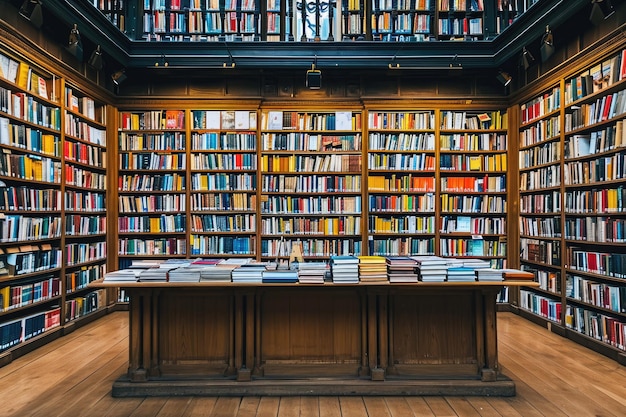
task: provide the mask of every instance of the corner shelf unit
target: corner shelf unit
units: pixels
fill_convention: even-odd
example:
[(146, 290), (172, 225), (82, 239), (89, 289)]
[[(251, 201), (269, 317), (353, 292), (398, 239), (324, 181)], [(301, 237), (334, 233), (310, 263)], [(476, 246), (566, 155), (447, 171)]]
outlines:
[(626, 247), (624, 205), (626, 142), (624, 127), (626, 112), (626, 50), (620, 48), (580, 69), (522, 107), (522, 125), (520, 129), (520, 238), (523, 268), (534, 272), (541, 287), (521, 290), (520, 304), (521, 310), (550, 321), (553, 329), (624, 364), (626, 360), (626, 285), (625, 276)]

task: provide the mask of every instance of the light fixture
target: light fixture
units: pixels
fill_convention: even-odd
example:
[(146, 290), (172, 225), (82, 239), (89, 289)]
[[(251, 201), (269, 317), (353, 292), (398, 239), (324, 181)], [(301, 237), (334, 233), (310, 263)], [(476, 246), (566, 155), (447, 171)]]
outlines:
[(72, 54), (80, 61), (82, 61), (83, 55), (82, 43), (81, 42), (80, 33), (76, 24), (75, 23), (70, 31), (68, 43), (68, 46), (65, 48)]
[(97, 45), (96, 49), (93, 51), (88, 61), (88, 65), (92, 67), (94, 69), (98, 71), (102, 70), (104, 63), (102, 56), (102, 53), (100, 45)]
[(611, 3), (611, 0), (592, 0), (592, 7), (589, 19), (595, 26), (599, 25), (606, 19), (616, 11)]
[(127, 79), (127, 75), (125, 73), (125, 69), (122, 68), (111, 75), (111, 78), (114, 84), (119, 86), (121, 84)]
[(512, 78), (509, 73), (501, 70), (497, 73), (499, 74), (496, 76), (497, 80), (501, 82), (505, 87), (509, 85), (511, 83), (512, 79)]
[(320, 70), (315, 68), (315, 64), (312, 64), (312, 68), (306, 71), (306, 86), (310, 89), (320, 89), (322, 84), (322, 75)]
[(43, 19), (42, 4), (40, 0), (25, 0), (19, 10), (19, 14), (31, 22), (32, 25), (40, 29), (43, 24)]
[(554, 45), (553, 36), (549, 26), (546, 26), (546, 31), (542, 37), (540, 50), (542, 63), (546, 61), (554, 54), (555, 49)]
[(526, 47), (523, 47), (521, 59), (521, 64), (524, 68), (524, 70), (528, 70), (531, 65), (534, 64), (535, 60), (534, 56), (528, 51)]

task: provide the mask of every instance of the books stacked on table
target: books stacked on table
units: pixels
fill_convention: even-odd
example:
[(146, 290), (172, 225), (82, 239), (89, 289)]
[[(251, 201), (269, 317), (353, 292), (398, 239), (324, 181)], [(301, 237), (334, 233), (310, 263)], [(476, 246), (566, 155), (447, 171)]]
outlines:
[(448, 282), (469, 282), (476, 281), (476, 277), (475, 268), (470, 264), (466, 265), (462, 259), (458, 259), (448, 258), (447, 262), (448, 262), (447, 278)]
[(298, 264), (298, 281), (302, 283), (323, 284), (329, 267), (327, 263), (322, 261), (313, 261), (311, 262), (302, 262)]
[(139, 275), (142, 270), (140, 269), (135, 269), (127, 268), (121, 270), (106, 272), (103, 282), (137, 282)]
[(288, 270), (279, 270), (275, 269), (273, 270), (269, 270), (265, 269), (262, 273), (262, 283), (294, 283), (298, 282), (298, 272), (295, 270), (286, 269)]
[(336, 255), (331, 257), (330, 262), (332, 279), (334, 283), (359, 283), (359, 261), (357, 257), (350, 255)]
[(387, 274), (390, 283), (401, 283), (416, 282), (418, 281), (417, 262), (410, 257), (406, 256), (386, 256)]
[(416, 256), (412, 256), (411, 259), (415, 260), (417, 268), (419, 280), (425, 282), (443, 282), (447, 280), (448, 263), (446, 258), (432, 255), (420, 255)]
[(250, 261), (249, 263), (240, 264), (237, 268), (233, 269), (231, 274), (232, 282), (249, 283), (263, 283), (263, 272), (266, 271), (266, 264), (260, 263)]
[(359, 280), (362, 282), (388, 282), (386, 259), (382, 256), (358, 256), (359, 264)]

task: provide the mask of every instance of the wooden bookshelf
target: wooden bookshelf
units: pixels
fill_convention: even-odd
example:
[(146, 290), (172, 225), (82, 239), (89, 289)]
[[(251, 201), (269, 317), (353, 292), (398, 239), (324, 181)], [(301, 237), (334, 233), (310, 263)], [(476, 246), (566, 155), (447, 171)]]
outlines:
[(520, 305), (522, 312), (535, 320), (549, 320), (554, 330), (626, 364), (625, 347), (623, 337), (626, 321), (624, 310), (626, 299), (622, 261), (626, 256), (622, 226), (626, 221), (623, 217), (622, 199), (626, 176), (621, 162), (626, 154), (623, 131), (626, 91), (626, 52), (622, 49), (616, 49), (589, 62), (522, 106), (520, 134), (520, 241), (522, 252), (522, 268), (534, 272), (539, 288), (520, 290)]
[(104, 291), (86, 287), (89, 283), (104, 276), (106, 257), (106, 186), (106, 137), (104, 104), (94, 100), (63, 78), (17, 52), (1, 49), (0, 54), (0, 180), (2, 187), (0, 193), (0, 323), (4, 337), (0, 351), (0, 362), (4, 363), (70, 330), (78, 320), (95, 316), (107, 304)]

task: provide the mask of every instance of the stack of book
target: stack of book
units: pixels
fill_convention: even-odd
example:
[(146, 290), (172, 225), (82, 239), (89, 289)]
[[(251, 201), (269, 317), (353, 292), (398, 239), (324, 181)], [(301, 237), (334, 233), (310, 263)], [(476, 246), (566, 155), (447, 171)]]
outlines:
[(337, 256), (332, 256), (330, 261), (332, 278), (334, 283), (359, 283), (359, 260), (355, 256), (347, 255), (335, 255)]
[(295, 270), (280, 270), (277, 269), (273, 270), (264, 270), (262, 273), (262, 283), (294, 283), (298, 282), (298, 272)]
[(298, 279), (300, 283), (304, 283), (323, 284), (329, 267), (327, 263), (322, 261), (315, 261), (311, 262), (302, 262), (298, 264)]
[(448, 259), (447, 282), (469, 282), (476, 281), (476, 275), (475, 268), (469, 265), (465, 265), (464, 260), (460, 259)]
[(392, 283), (397, 283), (418, 282), (418, 276), (416, 268), (418, 263), (413, 259), (407, 256), (390, 256), (386, 258), (388, 280)]
[(232, 282), (259, 283), (263, 283), (263, 272), (266, 271), (266, 266), (261, 263), (256, 263), (250, 262), (238, 266), (238, 267), (232, 270)]
[(138, 282), (168, 282), (168, 274), (169, 268), (165, 267), (161, 268), (160, 266), (156, 268), (151, 268), (145, 269), (140, 272)]
[(446, 259), (438, 256), (430, 255), (420, 255), (418, 256), (412, 256), (411, 259), (415, 260), (416, 263), (419, 280), (425, 282), (446, 282), (448, 265)]
[(140, 269), (134, 269), (128, 268), (120, 270), (108, 272), (106, 273), (104, 278), (104, 282), (137, 282), (139, 275), (142, 270)]
[(358, 256), (359, 264), (359, 278), (361, 282), (388, 282), (386, 259), (382, 256)]

